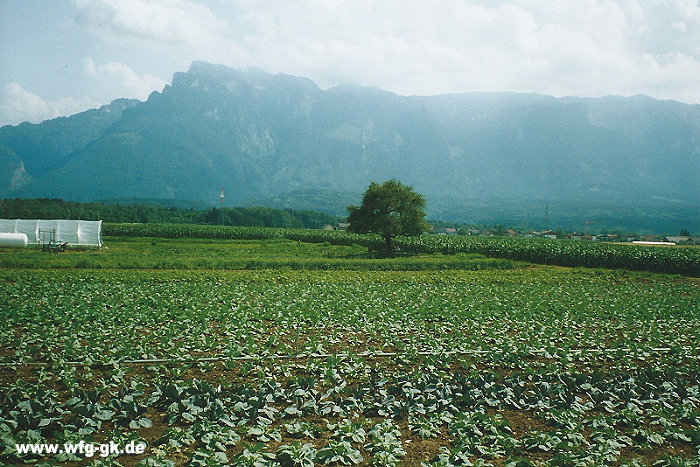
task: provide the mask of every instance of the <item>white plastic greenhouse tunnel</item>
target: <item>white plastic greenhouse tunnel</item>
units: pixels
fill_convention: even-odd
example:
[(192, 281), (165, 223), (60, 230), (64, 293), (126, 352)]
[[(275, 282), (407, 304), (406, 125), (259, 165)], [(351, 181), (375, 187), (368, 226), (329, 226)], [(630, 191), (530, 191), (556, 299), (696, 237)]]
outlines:
[(0, 219), (0, 246), (19, 247), (22, 241), (17, 234), (24, 234), (27, 242), (21, 246), (28, 245), (64, 244), (71, 248), (102, 248), (101, 234), (102, 221), (69, 220), (65, 219), (52, 220), (30, 219)]

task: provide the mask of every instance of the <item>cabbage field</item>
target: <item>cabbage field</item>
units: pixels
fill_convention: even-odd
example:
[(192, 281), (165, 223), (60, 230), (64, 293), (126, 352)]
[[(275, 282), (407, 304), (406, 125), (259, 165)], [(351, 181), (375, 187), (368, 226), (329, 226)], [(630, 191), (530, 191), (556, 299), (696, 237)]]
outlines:
[[(687, 276), (635, 271), (535, 265), (520, 259), (494, 259), (472, 252), (422, 252), (395, 258), (369, 258), (366, 245), (299, 242), (288, 238), (206, 239), (122, 236), (105, 238), (105, 251), (58, 254), (3, 250), (0, 266), (0, 462), (9, 465), (219, 465), (252, 466), (371, 465), (383, 466), (534, 465), (576, 466), (625, 465), (697, 466), (700, 462), (700, 279)], [(106, 455), (17, 453), (17, 444), (81, 443), (145, 444), (143, 454)]]

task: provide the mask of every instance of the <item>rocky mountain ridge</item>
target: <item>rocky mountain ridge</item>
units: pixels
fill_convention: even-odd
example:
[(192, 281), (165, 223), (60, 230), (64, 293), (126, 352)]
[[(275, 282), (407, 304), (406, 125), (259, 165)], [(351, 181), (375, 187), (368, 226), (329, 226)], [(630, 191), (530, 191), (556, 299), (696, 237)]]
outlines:
[(0, 197), (52, 197), (82, 201), (110, 198), (150, 198), (215, 201), (222, 187), (232, 204), (270, 198), (301, 190), (361, 193), (369, 182), (397, 178), (431, 199), (482, 200), (550, 200), (556, 202), (586, 202), (622, 206), (670, 206), (690, 209), (700, 206), (700, 106), (652, 99), (648, 97), (559, 98), (529, 94), (499, 93), (471, 93), (435, 96), (400, 96), (380, 89), (346, 85), (324, 90), (308, 79), (281, 74), (272, 75), (256, 69), (238, 70), (196, 61), (187, 72), (174, 74), (172, 84), (150, 95), (147, 101), (119, 100), (101, 108), (40, 123), (0, 127)]

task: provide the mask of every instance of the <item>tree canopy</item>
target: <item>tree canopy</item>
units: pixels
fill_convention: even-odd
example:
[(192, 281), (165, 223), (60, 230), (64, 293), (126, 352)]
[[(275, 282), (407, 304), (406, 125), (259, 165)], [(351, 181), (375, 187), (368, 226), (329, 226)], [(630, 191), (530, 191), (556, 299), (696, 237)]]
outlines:
[(392, 179), (380, 184), (372, 182), (363, 197), (360, 207), (352, 205), (347, 207), (349, 214), (348, 220), (350, 225), (348, 230), (359, 233), (377, 233), (383, 237), (388, 251), (393, 251), (392, 238), (401, 235), (419, 235), (430, 228), (424, 220), (425, 214), (425, 199), (421, 194), (414, 192), (412, 186), (403, 185), (398, 181)]
[[(296, 228), (321, 228), (327, 224), (333, 225), (343, 218), (308, 210), (278, 209), (263, 207), (223, 207), (223, 217), (220, 208), (199, 209), (171, 206), (140, 204), (141, 203), (123, 205), (94, 202), (90, 203), (82, 203), (67, 201), (60, 199), (0, 199), (0, 218), (14, 219), (18, 218), (31, 219), (68, 219), (101, 220), (106, 222), (167, 223), (200, 223), (219, 224), (222, 217), (225, 225)], [(151, 200), (159, 204), (160, 200)]]

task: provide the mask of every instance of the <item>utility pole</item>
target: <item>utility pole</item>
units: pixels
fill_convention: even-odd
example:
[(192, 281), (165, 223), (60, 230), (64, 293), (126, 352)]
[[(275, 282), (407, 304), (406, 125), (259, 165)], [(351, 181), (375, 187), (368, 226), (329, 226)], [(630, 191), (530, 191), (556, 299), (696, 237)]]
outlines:
[(589, 234), (589, 225), (595, 223), (599, 223), (599, 221), (592, 221), (586, 220), (585, 223), (585, 235), (588, 236)]
[(224, 199), (224, 190), (222, 187), (221, 192), (219, 197), (220, 199), (220, 225), (223, 225), (224, 217), (223, 213)]

